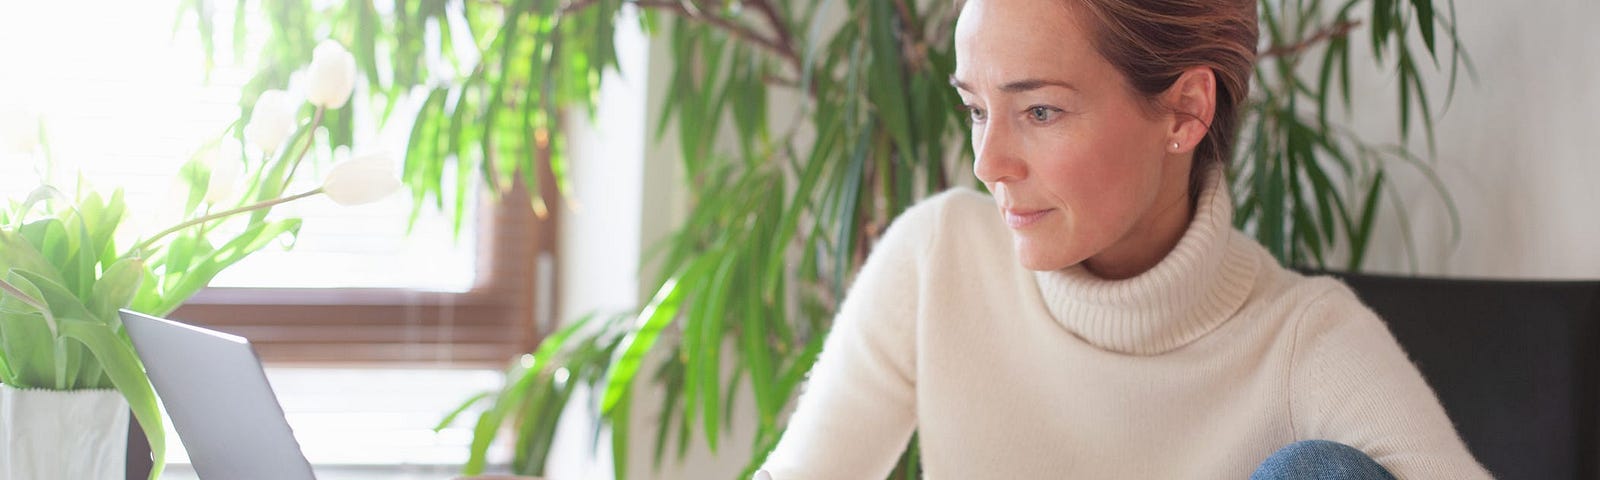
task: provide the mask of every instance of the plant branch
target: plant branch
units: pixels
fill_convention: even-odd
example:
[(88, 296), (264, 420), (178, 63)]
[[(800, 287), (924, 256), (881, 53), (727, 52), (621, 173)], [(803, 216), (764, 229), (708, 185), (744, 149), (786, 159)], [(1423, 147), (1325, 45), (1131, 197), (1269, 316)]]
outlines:
[(755, 44), (770, 51), (786, 61), (798, 71), (803, 70), (801, 60), (794, 50), (792, 45), (781, 39), (777, 40), (771, 39), (740, 23), (708, 13), (694, 6), (686, 0), (635, 0), (634, 4), (640, 8), (653, 8), (672, 12), (683, 17), (704, 22), (721, 29), (741, 40)]
[(297, 170), (303, 159), (315, 143), (315, 132), (323, 118), (326, 107), (318, 106), (315, 112), (313, 120), (307, 134), (308, 139), (305, 146), (290, 168), (279, 191), (280, 192), (287, 190)]
[(926, 66), (927, 60), (927, 45), (912, 31), (911, 26), (915, 25), (910, 9), (905, 0), (895, 0), (894, 3), (901, 22), (900, 37), (901, 37), (902, 53), (906, 59), (906, 63), (914, 70), (920, 70)]
[(1325, 27), (1308, 37), (1290, 45), (1280, 45), (1274, 46), (1258, 54), (1258, 59), (1264, 58), (1294, 56), (1318, 44), (1329, 40), (1335, 37), (1343, 37), (1348, 35), (1350, 31), (1361, 25), (1361, 21), (1344, 21)]
[(753, 0), (754, 6), (762, 13), (777, 35), (777, 40), (782, 50), (785, 59), (790, 61), (797, 71), (803, 70), (802, 62), (795, 54), (793, 38), (786, 23), (769, 0)]
[(238, 214), (266, 208), (323, 193), (323, 189), (321, 187), (295, 195), (259, 202), (212, 214), (186, 221), (162, 231), (139, 243), (128, 251), (132, 252), (139, 252), (148, 247), (158, 240), (168, 235), (192, 226)]

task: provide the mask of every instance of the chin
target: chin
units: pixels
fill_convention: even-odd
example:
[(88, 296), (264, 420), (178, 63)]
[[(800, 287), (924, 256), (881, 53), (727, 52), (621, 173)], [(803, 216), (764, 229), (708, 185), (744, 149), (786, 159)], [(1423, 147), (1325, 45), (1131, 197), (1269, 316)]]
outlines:
[(1024, 268), (1035, 271), (1051, 271), (1064, 269), (1080, 263), (1083, 259), (1065, 252), (1063, 246), (1058, 243), (1053, 245), (1042, 245), (1025, 238), (1014, 238), (1014, 246), (1019, 262)]

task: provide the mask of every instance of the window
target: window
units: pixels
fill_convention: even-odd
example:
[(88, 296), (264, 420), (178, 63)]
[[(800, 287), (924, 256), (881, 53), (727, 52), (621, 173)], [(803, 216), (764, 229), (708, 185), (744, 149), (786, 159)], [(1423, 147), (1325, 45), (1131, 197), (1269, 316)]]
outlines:
[[(301, 216), (306, 222), (293, 252), (269, 247), (230, 269), (172, 316), (250, 337), (267, 362), (452, 364), (498, 367), (534, 345), (550, 304), (554, 217), (535, 218), (521, 189), (498, 202), (485, 200), (457, 242), (444, 215), (425, 213), (410, 236), (404, 234), (411, 201), (403, 194), (363, 207), (331, 207), (316, 197), (280, 207), (277, 213)], [(0, 77), (0, 116), (30, 110), (45, 113), (52, 167), (45, 167), (40, 154), (0, 153), (0, 199), (22, 198), (43, 175), (68, 185), (80, 169), (99, 191), (125, 187), (133, 221), (148, 233), (178, 221), (162, 217), (179, 164), (236, 118), (239, 89), (255, 66), (221, 63), (205, 83), (201, 47), (192, 30), (172, 30), (177, 0), (162, 5), (120, 2), (29, 2), (0, 17), (0, 60), (9, 72)], [(384, 138), (369, 126), (366, 136)]]

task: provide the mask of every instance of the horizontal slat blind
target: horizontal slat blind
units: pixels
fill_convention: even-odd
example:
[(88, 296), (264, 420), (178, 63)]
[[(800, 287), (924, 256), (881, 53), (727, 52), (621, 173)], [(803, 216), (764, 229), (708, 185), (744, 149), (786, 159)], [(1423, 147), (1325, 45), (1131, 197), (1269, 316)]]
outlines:
[(497, 367), (532, 349), (548, 319), (536, 319), (535, 298), (551, 298), (537, 293), (548, 286), (553, 273), (549, 253), (554, 247), (554, 216), (540, 219), (531, 212), (525, 190), (519, 186), (502, 199), (483, 222), (480, 249), (487, 253), (472, 291), (458, 293), (389, 289), (214, 289), (203, 292), (172, 316), (250, 338), (266, 361), (284, 363), (380, 363), (431, 366), (441, 365)]

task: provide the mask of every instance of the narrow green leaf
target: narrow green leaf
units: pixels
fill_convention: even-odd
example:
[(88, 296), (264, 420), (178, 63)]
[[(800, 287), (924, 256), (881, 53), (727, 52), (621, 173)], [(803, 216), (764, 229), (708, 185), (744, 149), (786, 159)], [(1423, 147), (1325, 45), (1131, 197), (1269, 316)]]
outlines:
[[(743, 257), (735, 253), (716, 256), (721, 258), (708, 289), (701, 293), (708, 296), (705, 314), (698, 323), (699, 331), (687, 333), (700, 336), (697, 344), (701, 350), (696, 357), (698, 361), (692, 371), (699, 379), (700, 398), (703, 403), (703, 419), (707, 444), (714, 453), (717, 448), (719, 435), (718, 415), (721, 411), (719, 400), (721, 369), (720, 356), (724, 318), (729, 297), (733, 269), (740, 264)], [(760, 301), (758, 297), (745, 297), (738, 301), (744, 302)]]
[[(48, 306), (49, 311), (54, 314), (57, 320), (73, 319), (91, 321), (97, 319), (78, 296), (65, 287), (42, 275), (25, 270), (15, 269), (12, 272), (28, 281), (22, 287), (31, 286), (37, 289), (38, 299), (42, 299)], [(8, 281), (17, 286), (16, 277), (8, 277)]]
[(1420, 34), (1429, 53), (1437, 66), (1437, 57), (1435, 49), (1435, 22), (1433, 4), (1432, 0), (1409, 0), (1417, 14), (1415, 21), (1420, 30)]
[(5, 356), (8, 371), (3, 383), (21, 388), (49, 388), (53, 386), (55, 369), (53, 321), (38, 311), (24, 311), (14, 308), (0, 308), (0, 356)]
[(1375, 221), (1379, 201), (1379, 197), (1384, 180), (1384, 172), (1380, 170), (1373, 179), (1361, 204), (1362, 210), (1359, 227), (1352, 232), (1352, 244), (1351, 255), (1347, 269), (1356, 272), (1363, 263), (1372, 232), (1372, 227)]
[[(5, 352), (0, 352), (0, 384), (18, 385), (22, 383), (18, 381), (17, 373), (10, 365)], [(0, 317), (0, 339), (4, 338), (6, 328), (5, 327), (6, 320)], [(6, 346), (3, 340), (0, 340), (0, 347)], [(0, 312), (0, 316), (6, 315), (6, 312)]]
[(1398, 48), (1399, 52), (1398, 70), (1399, 84), (1399, 120), (1402, 142), (1409, 138), (1409, 127), (1411, 116), (1411, 89), (1414, 84), (1410, 77), (1416, 73), (1411, 68), (1411, 63), (1408, 49), (1402, 45)]
[(873, 54), (871, 64), (872, 74), (869, 80), (870, 97), (875, 103), (878, 113), (895, 144), (896, 150), (905, 155), (911, 155), (916, 151), (911, 134), (912, 129), (905, 81), (896, 26), (899, 22), (892, 10), (891, 2), (875, 1), (870, 3), (869, 34)]
[(668, 440), (667, 436), (676, 420), (681, 423), (683, 419), (675, 415), (681, 395), (683, 383), (683, 370), (680, 362), (666, 361), (658, 370), (655, 380), (665, 388), (663, 399), (663, 407), (657, 417), (657, 426), (653, 457), (653, 468), (660, 470), (663, 461)]
[(506, 388), (496, 397), (492, 406), (480, 414), (474, 427), (472, 441), (469, 447), (469, 458), (462, 468), (462, 475), (477, 475), (483, 473), (487, 465), (487, 451), (489, 446), (497, 436), (506, 417), (513, 408), (518, 405), (530, 386), (539, 376), (530, 368), (514, 383)]
[(301, 226), (301, 219), (286, 219), (275, 222), (254, 224), (239, 235), (208, 255), (197, 264), (172, 288), (166, 291), (158, 304), (153, 311), (143, 313), (159, 316), (165, 316), (174, 310), (195, 293), (208, 284), (221, 271), (243, 259), (250, 254), (260, 250), (282, 235), (295, 235)]
[[(629, 457), (630, 422), (632, 394), (627, 388), (623, 388), (615, 399), (609, 403), (611, 408), (605, 410), (610, 422), (611, 428), (613, 467), (616, 480), (627, 480)], [(612, 391), (608, 385), (607, 392), (608, 399)]]
[(704, 262), (696, 262), (663, 284), (651, 301), (640, 314), (634, 328), (624, 339), (619, 351), (621, 355), (613, 360), (605, 380), (602, 398), (602, 411), (608, 414), (615, 408), (630, 385), (650, 348), (654, 345), (660, 333), (676, 316), (683, 292), (678, 288), (678, 278), (696, 273)]
[(772, 346), (767, 343), (766, 323), (774, 320), (760, 314), (755, 302), (748, 302), (749, 308), (742, 322), (742, 333), (743, 351), (751, 376), (751, 385), (755, 398), (760, 428), (772, 428), (776, 423), (776, 416), (781, 406), (773, 395), (776, 388), (776, 374), (772, 357)]
[(117, 389), (126, 398), (135, 417), (144, 431), (152, 452), (153, 464), (149, 479), (154, 480), (160, 477), (165, 465), (165, 430), (154, 392), (133, 349), (106, 325), (92, 321), (69, 319), (62, 322), (62, 332), (64, 336), (82, 343), (93, 355)]
[(438, 433), (453, 424), (457, 417), (478, 403), (485, 399), (491, 398), (497, 392), (481, 392), (468, 398), (444, 416), (436, 426), (432, 428), (434, 433)]
[(130, 258), (119, 261), (108, 268), (94, 284), (93, 293), (89, 300), (89, 310), (97, 320), (101, 321), (112, 327), (114, 331), (120, 331), (121, 323), (117, 310), (129, 306), (144, 277), (144, 266), (138, 259)]

